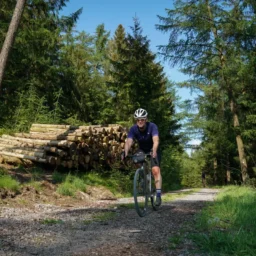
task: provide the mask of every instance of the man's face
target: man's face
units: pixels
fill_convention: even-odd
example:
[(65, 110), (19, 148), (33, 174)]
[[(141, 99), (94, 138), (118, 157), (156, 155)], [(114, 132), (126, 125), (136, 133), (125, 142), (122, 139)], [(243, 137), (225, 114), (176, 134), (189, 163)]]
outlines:
[(140, 130), (144, 130), (145, 129), (146, 119), (147, 118), (138, 118), (140, 119), (136, 119), (137, 126), (138, 126)]

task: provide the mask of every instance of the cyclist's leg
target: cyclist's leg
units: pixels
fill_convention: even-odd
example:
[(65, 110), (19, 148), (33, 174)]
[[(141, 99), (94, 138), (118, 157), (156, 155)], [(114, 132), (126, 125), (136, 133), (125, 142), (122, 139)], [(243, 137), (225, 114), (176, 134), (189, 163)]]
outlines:
[(161, 191), (162, 183), (162, 178), (160, 168), (161, 167), (155, 166), (153, 167), (152, 168), (152, 173), (154, 177), (156, 189), (160, 189)]
[(160, 167), (159, 162), (159, 158), (151, 158), (151, 161), (152, 173), (154, 177), (156, 190), (157, 193), (156, 204), (158, 206), (162, 205), (161, 204), (161, 195), (162, 179)]
[(159, 151), (158, 150), (157, 158), (151, 158), (151, 163), (152, 173), (154, 177), (156, 189), (161, 189), (162, 185), (162, 179), (160, 167), (160, 160), (161, 156)]

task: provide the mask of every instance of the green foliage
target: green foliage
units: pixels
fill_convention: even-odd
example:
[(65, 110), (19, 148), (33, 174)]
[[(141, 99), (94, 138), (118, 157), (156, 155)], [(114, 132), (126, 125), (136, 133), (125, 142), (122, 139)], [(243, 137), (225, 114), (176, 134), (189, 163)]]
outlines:
[(182, 179), (182, 183), (181, 181), (182, 186), (189, 187), (194, 187), (194, 188), (198, 187), (202, 187), (202, 171), (205, 171), (205, 162), (200, 152), (197, 152), (191, 157), (186, 156), (185, 154), (183, 155), (182, 168), (182, 173), (181, 171)]
[(64, 181), (65, 181), (66, 175), (60, 172), (55, 170), (52, 175), (52, 179), (53, 183), (60, 183)]
[[(248, 172), (251, 178), (255, 178), (255, 128), (255, 65), (256, 61), (254, 35), (256, 30), (255, 23), (255, 5), (252, 1), (242, 2), (219, 0), (211, 3), (199, 1), (175, 1), (175, 8), (167, 10), (167, 17), (159, 17), (161, 24), (156, 26), (159, 30), (169, 33), (170, 37), (168, 45), (160, 47), (161, 52), (171, 65), (181, 64), (181, 70), (190, 76), (190, 80), (179, 84), (178, 86), (190, 88), (199, 93), (196, 101), (186, 105), (183, 113), (176, 114), (177, 99), (174, 84), (168, 80), (154, 53), (150, 51), (150, 42), (144, 34), (139, 21), (136, 17), (128, 34), (122, 25), (117, 26), (113, 39), (102, 23), (97, 26), (92, 36), (84, 31), (76, 32), (75, 25), (82, 11), (81, 9), (65, 17), (59, 17), (59, 13), (67, 1), (39, 1), (29, 1), (25, 9), (12, 51), (9, 57), (0, 97), (0, 134), (17, 131), (28, 131), (32, 123), (98, 124), (120, 123), (127, 127), (133, 124), (132, 114), (136, 108), (141, 107), (148, 109), (150, 120), (158, 125), (163, 153), (162, 169), (165, 188), (175, 188), (182, 184), (186, 186), (200, 186), (201, 167), (207, 169), (213, 180), (213, 158), (217, 161), (216, 175), (218, 184), (223, 183), (226, 171), (230, 168), (233, 181), (238, 179), (237, 171), (240, 167), (236, 142), (236, 136), (241, 135), (248, 164)], [(16, 1), (1, 0), (0, 46), (3, 44)], [(201, 156), (181, 157), (183, 150), (179, 143), (186, 143), (190, 138), (198, 136), (202, 141)], [(234, 114), (238, 116), (239, 126), (234, 128)], [(184, 117), (188, 125), (183, 124)], [(230, 108), (232, 101), (234, 108)]]
[(8, 174), (8, 171), (6, 169), (0, 168), (0, 175), (4, 175)]
[(121, 172), (118, 170), (111, 170), (111, 172), (105, 173), (103, 173), (91, 172), (84, 175), (83, 178), (86, 184), (91, 185), (98, 186), (102, 186), (106, 187), (113, 193), (117, 196), (124, 195), (131, 195), (132, 189), (132, 185), (133, 173), (131, 173), (126, 175)]
[(37, 181), (36, 181), (32, 179), (30, 182), (26, 183), (27, 186), (30, 186), (34, 188), (37, 192), (42, 190), (42, 186), (41, 182)]
[[(181, 65), (184, 73), (190, 76), (189, 80), (179, 85), (183, 87), (189, 87), (200, 94), (194, 103), (198, 110), (198, 114), (188, 115), (188, 134), (196, 133), (200, 135), (203, 142), (203, 148), (206, 152), (204, 156), (207, 162), (216, 157), (218, 163), (223, 163), (224, 158), (227, 166), (238, 168), (244, 164), (235, 163), (235, 158), (239, 153), (240, 159), (246, 159), (242, 147), (246, 148), (249, 154), (248, 169), (243, 171), (243, 178), (246, 176), (244, 172), (251, 174), (255, 149), (255, 138), (253, 131), (254, 125), (250, 121), (255, 112), (255, 107), (253, 103), (255, 92), (255, 53), (254, 33), (256, 29), (255, 20), (254, 5), (250, 2), (244, 3), (240, 1), (226, 1), (220, 0), (212, 2), (204, 1), (190, 1), (180, 0), (174, 2), (174, 9), (168, 9), (166, 17), (158, 16), (161, 23), (157, 25), (157, 29), (169, 34), (168, 44), (159, 47), (161, 52), (172, 66)], [(237, 143), (238, 137), (244, 146)], [(223, 167), (217, 170), (223, 172)], [(217, 175), (222, 176), (222, 172)]]
[(168, 239), (169, 241), (168, 240), (169, 244), (169, 248), (172, 249), (176, 249), (182, 242), (184, 238), (183, 236), (185, 235), (181, 234), (178, 234), (176, 235), (175, 235), (171, 237)]
[(45, 116), (49, 110), (49, 109), (45, 108), (45, 98), (40, 99), (36, 93), (35, 88), (35, 87), (31, 85), (28, 91), (20, 93), (19, 96), (18, 102), (19, 102), (13, 117), (16, 122), (16, 123), (15, 127), (20, 131), (28, 131), (31, 126), (32, 123), (36, 123), (39, 118), (40, 121), (40, 117), (44, 120)]
[(97, 32), (96, 36), (91, 36), (83, 31), (74, 36), (71, 31), (64, 35), (63, 40), (64, 45), (62, 47), (61, 55), (62, 63), (65, 67), (65, 72), (67, 76), (66, 87), (63, 88), (63, 96), (61, 102), (65, 107), (66, 117), (66, 122), (78, 123), (80, 122), (97, 124), (104, 123), (102, 112), (103, 114), (105, 107), (105, 103), (110, 96), (106, 93), (107, 89), (105, 83), (105, 69), (107, 60), (103, 58), (106, 55), (105, 44), (108, 38), (108, 33), (104, 30), (104, 26), (102, 25), (97, 28)]
[(256, 234), (255, 223), (256, 212), (254, 207), (256, 198), (256, 192), (252, 189), (244, 187), (237, 187), (233, 186), (225, 189), (218, 195), (217, 199), (214, 203), (203, 210), (202, 214), (198, 216), (197, 223), (197, 229), (200, 233), (191, 236), (194, 242), (196, 243), (200, 250), (208, 255), (255, 255), (256, 249), (254, 242), (254, 238)]
[(0, 127), (0, 136), (2, 136), (4, 134), (11, 134), (15, 131), (14, 130), (6, 128), (2, 128), (2, 130)]
[(10, 176), (5, 174), (0, 174), (0, 189), (2, 188), (14, 191), (14, 192), (18, 192), (20, 187), (20, 186), (19, 182), (14, 179)]
[(52, 113), (47, 106), (46, 99), (45, 97), (39, 98), (38, 94), (35, 87), (31, 84), (28, 91), (25, 91), (18, 94), (18, 104), (16, 109), (11, 119), (5, 124), (11, 128), (11, 123), (15, 121), (15, 128), (19, 131), (28, 131), (33, 123), (59, 123), (59, 111), (58, 100), (55, 104), (55, 108)]
[(109, 56), (111, 65), (109, 72), (110, 76), (108, 82), (109, 87), (113, 96), (112, 100), (109, 102), (112, 106), (112, 112), (109, 113), (114, 115), (117, 123), (128, 119), (132, 125), (133, 119), (132, 115), (137, 107), (144, 107), (149, 113), (149, 120), (157, 124), (160, 132), (161, 147), (166, 147), (170, 144), (178, 144), (178, 138), (175, 133), (179, 127), (174, 110), (175, 93), (173, 87), (174, 85), (168, 81), (163, 72), (163, 68), (156, 60), (156, 55), (151, 52), (149, 48), (149, 41), (146, 36), (143, 36), (143, 31), (137, 18), (134, 18), (134, 24), (131, 28), (132, 32), (125, 35), (124, 29), (120, 24), (115, 33), (114, 39), (110, 43), (110, 51)]
[(161, 160), (161, 171), (163, 182), (162, 186), (164, 191), (175, 190), (181, 188), (181, 183), (182, 175), (181, 177), (182, 165), (182, 157), (183, 159), (182, 153), (178, 152), (175, 148), (176, 147), (170, 145), (169, 147), (164, 150), (163, 149)]
[(133, 173), (129, 174), (125, 174), (117, 170), (113, 170), (108, 172), (99, 172), (93, 171), (83, 174), (77, 172), (72, 174), (58, 171), (54, 171), (52, 177), (53, 183), (58, 184), (57, 192), (61, 194), (70, 196), (74, 196), (76, 191), (86, 191), (86, 185), (95, 186), (102, 186), (108, 188), (116, 196), (131, 196), (132, 189), (132, 185)]
[[(1, 110), (0, 124), (10, 128), (17, 124), (19, 130), (26, 130), (29, 125), (34, 120), (42, 122), (58, 122), (57, 117), (56, 100), (57, 95), (61, 88), (65, 83), (63, 78), (66, 74), (61, 66), (60, 57), (60, 27), (64, 25), (64, 20), (60, 21), (58, 17), (58, 9), (65, 5), (65, 1), (61, 1), (58, 5), (43, 1), (31, 1), (30, 5), (27, 5), (24, 11), (20, 26), (8, 61), (8, 65), (5, 74), (5, 79), (3, 83), (1, 98)], [(13, 13), (13, 6), (5, 4), (5, 0), (1, 10), (5, 13)], [(0, 26), (0, 43), (4, 38), (4, 34)], [(50, 112), (54, 109), (54, 112), (50, 121), (47, 112)], [(74, 22), (77, 17), (73, 17)], [(6, 20), (7, 25), (10, 20)], [(16, 1), (10, 1), (14, 4)], [(27, 98), (29, 102), (24, 101)], [(33, 111), (28, 114), (31, 109)]]
[(86, 192), (86, 185), (84, 182), (84, 180), (76, 176), (69, 174), (65, 177), (65, 181), (58, 186), (57, 191), (60, 194), (68, 196), (75, 196), (75, 192), (78, 191)]

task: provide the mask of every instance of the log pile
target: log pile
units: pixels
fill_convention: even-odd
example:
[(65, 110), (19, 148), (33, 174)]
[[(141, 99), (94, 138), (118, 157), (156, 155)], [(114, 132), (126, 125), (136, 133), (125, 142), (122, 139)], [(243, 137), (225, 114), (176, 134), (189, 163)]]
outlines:
[(12, 162), (25, 161), (29, 161), (43, 163), (57, 166), (61, 165), (65, 167), (70, 168), (82, 166), (87, 170), (90, 169), (95, 169), (99, 167), (108, 167), (112, 165), (120, 155), (124, 147), (124, 145), (127, 135), (127, 129), (115, 124), (106, 126), (95, 125), (87, 126), (55, 125), (53, 124), (32, 124), (29, 133), (16, 133), (12, 135), (2, 135), (0, 138), (0, 161)]

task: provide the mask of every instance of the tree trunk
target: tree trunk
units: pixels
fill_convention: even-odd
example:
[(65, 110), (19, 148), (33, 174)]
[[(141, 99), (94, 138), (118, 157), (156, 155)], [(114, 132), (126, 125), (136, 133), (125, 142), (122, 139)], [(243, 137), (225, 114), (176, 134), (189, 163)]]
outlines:
[(16, 6), (13, 14), (11, 22), (9, 26), (7, 34), (4, 42), (2, 48), (0, 55), (0, 93), (1, 91), (1, 87), (4, 73), (8, 57), (10, 51), (14, 41), (16, 32), (18, 28), (23, 11), (25, 6), (26, 0), (17, 0)]
[(242, 138), (240, 134), (240, 132), (238, 132), (239, 125), (239, 121), (238, 116), (236, 112), (235, 104), (233, 99), (230, 95), (231, 100), (230, 101), (230, 108), (233, 115), (234, 127), (237, 134), (236, 135), (236, 139), (239, 156), (240, 163), (241, 169), (241, 173), (242, 181), (245, 182), (248, 177), (247, 167), (247, 163), (246, 156), (244, 150), (244, 146)]
[(230, 167), (229, 154), (227, 154), (227, 161), (226, 170), (225, 185), (229, 185), (231, 181), (231, 174)]
[(8, 135), (3, 134), (2, 137), (2, 138), (6, 139), (11, 140), (22, 142), (30, 143), (35, 145), (39, 145), (56, 146), (66, 148), (75, 148), (73, 147), (77, 145), (74, 142), (65, 140), (42, 140), (38, 139), (20, 138)]
[[(232, 87), (224, 71), (226, 67), (225, 58), (226, 58), (225, 53), (222, 48), (221, 45), (216, 45), (217, 50), (218, 49), (220, 64), (221, 66), (223, 83), (225, 84), (225, 88), (224, 90), (228, 93), (228, 97), (230, 105), (230, 109), (233, 116), (233, 123), (236, 133), (236, 139), (237, 147), (239, 155), (239, 159), (241, 168), (241, 173), (242, 181), (245, 182), (248, 177), (247, 166), (246, 155), (245, 157), (243, 141), (239, 132), (238, 131), (239, 126), (240, 126), (234, 98)], [(207, 2), (208, 10), (209, 17), (212, 24), (212, 32), (216, 40), (219, 39), (218, 33), (215, 25), (211, 10), (211, 8), (208, 1), (205, 2)]]

